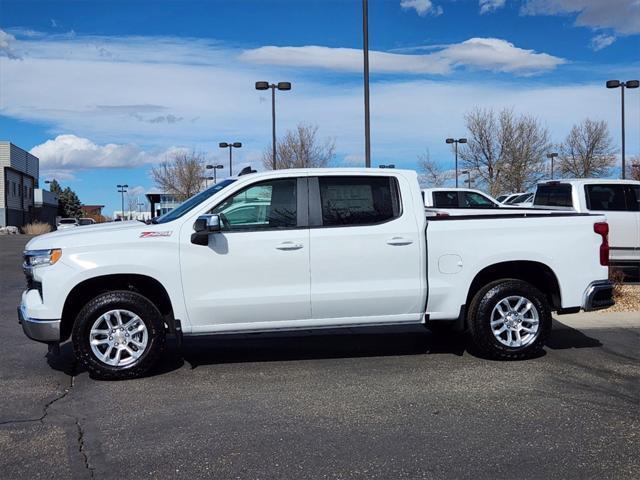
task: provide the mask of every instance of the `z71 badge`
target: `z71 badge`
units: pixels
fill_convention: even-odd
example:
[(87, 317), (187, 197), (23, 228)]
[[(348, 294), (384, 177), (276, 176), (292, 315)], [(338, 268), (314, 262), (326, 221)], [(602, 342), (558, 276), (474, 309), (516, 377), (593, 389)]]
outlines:
[(172, 231), (150, 231), (146, 232), (141, 232), (140, 234), (140, 238), (162, 237), (168, 237), (172, 235)]

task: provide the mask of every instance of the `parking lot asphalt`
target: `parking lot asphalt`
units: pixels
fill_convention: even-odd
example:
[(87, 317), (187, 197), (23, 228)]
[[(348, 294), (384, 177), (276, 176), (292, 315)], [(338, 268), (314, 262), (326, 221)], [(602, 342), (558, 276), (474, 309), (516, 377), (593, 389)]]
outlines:
[(422, 329), (373, 329), (287, 335), (250, 335), (187, 339), (181, 353), (173, 343), (161, 365), (146, 378), (119, 382), (96, 382), (74, 362), (70, 345), (64, 344), (59, 356), (47, 355), (47, 346), (27, 340), (16, 320), (16, 306), (25, 281), (20, 268), (20, 255), (27, 236), (0, 236), (0, 479), (65, 478), (375, 479), (462, 478), (487, 479), (542, 478), (639, 478), (640, 462), (640, 313), (560, 316), (544, 355), (532, 360), (505, 363), (477, 358), (466, 351), (464, 337), (438, 337)]

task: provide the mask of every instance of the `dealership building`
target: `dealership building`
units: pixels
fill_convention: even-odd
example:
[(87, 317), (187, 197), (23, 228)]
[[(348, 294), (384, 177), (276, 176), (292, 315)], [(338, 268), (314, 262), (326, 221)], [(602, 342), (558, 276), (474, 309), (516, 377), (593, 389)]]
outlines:
[(33, 155), (7, 141), (0, 141), (0, 226), (16, 226), (20, 227), (32, 221), (36, 218), (34, 193), (38, 186), (39, 168), (39, 159)]

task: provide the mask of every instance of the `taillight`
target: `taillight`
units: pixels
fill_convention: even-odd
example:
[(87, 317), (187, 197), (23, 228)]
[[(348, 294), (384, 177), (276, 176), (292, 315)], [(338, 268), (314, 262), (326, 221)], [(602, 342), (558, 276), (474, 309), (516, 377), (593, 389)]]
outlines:
[(599, 222), (594, 224), (594, 232), (602, 237), (602, 242), (600, 246), (600, 264), (603, 266), (609, 266), (609, 248), (608, 239), (609, 227), (606, 222)]

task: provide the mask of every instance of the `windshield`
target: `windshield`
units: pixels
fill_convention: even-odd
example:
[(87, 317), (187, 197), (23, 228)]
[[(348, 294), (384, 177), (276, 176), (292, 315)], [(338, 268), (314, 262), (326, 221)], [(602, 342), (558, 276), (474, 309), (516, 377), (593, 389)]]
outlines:
[(214, 185), (190, 198), (178, 206), (178, 207), (155, 219), (154, 223), (166, 223), (179, 218), (227, 186), (235, 182), (235, 179), (227, 179)]

